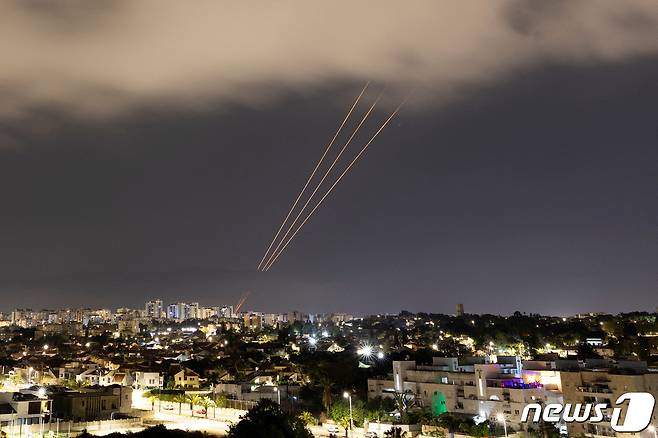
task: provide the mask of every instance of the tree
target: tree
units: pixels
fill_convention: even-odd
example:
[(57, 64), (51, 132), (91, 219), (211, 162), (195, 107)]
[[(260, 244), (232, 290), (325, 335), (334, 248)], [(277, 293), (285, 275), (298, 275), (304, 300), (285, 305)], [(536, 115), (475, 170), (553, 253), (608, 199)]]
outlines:
[(179, 404), (179, 415), (182, 415), (182, 404), (187, 402), (187, 398), (185, 394), (183, 393), (179, 393), (174, 396), (173, 399), (174, 402)]
[(336, 423), (342, 427), (345, 431), (346, 437), (350, 424), (350, 417), (349, 406), (345, 403), (340, 401), (333, 404), (330, 409), (329, 414), (330, 418)]
[(459, 430), (462, 422), (459, 418), (452, 414), (448, 413), (444, 413), (439, 416), (436, 422), (438, 426), (442, 427), (448, 430), (450, 436), (454, 436), (454, 433)]
[(406, 392), (396, 392), (394, 396), (394, 400), (397, 410), (402, 414), (406, 412), (411, 408), (415, 406), (415, 399), (413, 393), (408, 391)]
[(208, 408), (216, 406), (213, 400), (207, 396), (203, 396), (205, 397), (200, 397), (199, 402), (198, 404), (204, 408), (206, 419), (208, 416)]
[[(347, 437), (347, 432), (350, 426), (350, 412), (349, 403), (342, 399), (333, 404), (329, 412), (330, 418), (344, 429)], [(352, 420), (354, 425), (357, 426), (362, 425), (367, 416), (367, 412), (365, 408), (365, 404), (360, 400), (352, 400)]]
[(307, 411), (303, 411), (298, 417), (304, 424), (311, 426), (313, 426), (317, 424), (317, 419), (311, 413)]
[(196, 405), (200, 405), (201, 400), (201, 396), (197, 394), (186, 394), (186, 398), (188, 403), (190, 404), (191, 416), (194, 416), (194, 406)]
[(250, 409), (240, 422), (230, 428), (227, 438), (313, 438), (311, 432), (307, 430), (303, 422), (298, 418), (285, 413), (280, 409), (279, 405), (270, 400), (261, 400), (254, 408)]
[[(135, 438), (208, 438), (211, 436), (206, 433), (197, 431), (192, 432), (179, 430), (168, 430), (164, 425), (157, 425), (136, 433), (124, 434), (116, 432), (106, 435), (106, 437), (113, 438), (128, 438), (126, 437)], [(95, 438), (95, 435), (92, 435), (85, 431), (78, 435), (81, 438)]]
[(10, 379), (13, 385), (15, 386), (25, 383), (25, 382), (21, 374), (20, 373), (16, 373), (12, 375)]
[(216, 393), (213, 395), (213, 399), (215, 404), (215, 407), (219, 408), (223, 408), (226, 407), (227, 403), (227, 394), (224, 392), (219, 392), (221, 393)]

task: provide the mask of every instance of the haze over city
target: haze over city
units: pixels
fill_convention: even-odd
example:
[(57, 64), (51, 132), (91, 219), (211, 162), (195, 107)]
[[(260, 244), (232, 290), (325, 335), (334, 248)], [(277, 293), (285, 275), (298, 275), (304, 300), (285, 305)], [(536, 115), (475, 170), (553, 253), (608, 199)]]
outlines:
[[(203, 6), (117, 2), (6, 2), (0, 8), (6, 23), (0, 27), (0, 288), (3, 308), (139, 307), (149, 298), (194, 301), (210, 305), (233, 304), (250, 289), (248, 308), (271, 311), (346, 312), (361, 314), (406, 310), (451, 313), (459, 302), (470, 312), (510, 314), (516, 310), (558, 315), (656, 309), (658, 139), (658, 9), (653, 1), (624, 2), (492, 2), (444, 7), (420, 1), (412, 11), (385, 2), (377, 10), (358, 4), (350, 15), (340, 6), (266, 6), (254, 17), (254, 5)], [(295, 197), (360, 89), (371, 81), (356, 114), (357, 119), (382, 91), (383, 97), (363, 135), (355, 139), (356, 150), (407, 95), (409, 100), (267, 273), (255, 268)]]

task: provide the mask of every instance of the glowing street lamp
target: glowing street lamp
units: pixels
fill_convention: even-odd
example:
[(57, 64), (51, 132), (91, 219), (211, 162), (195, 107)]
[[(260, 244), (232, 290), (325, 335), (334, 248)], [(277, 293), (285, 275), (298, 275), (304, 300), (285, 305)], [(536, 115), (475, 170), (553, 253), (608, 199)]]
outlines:
[(277, 400), (279, 405), (281, 405), (281, 397), (279, 388), (275, 386), (273, 390), (277, 393)]
[(505, 437), (508, 437), (507, 429), (506, 424), (506, 419), (504, 414), (502, 413), (498, 413), (496, 417), (498, 421), (502, 423), (504, 428), (504, 433)]
[(352, 402), (351, 395), (349, 392), (345, 391), (343, 395), (343, 397), (349, 400), (349, 405), (350, 425), (350, 437), (354, 436), (353, 435), (353, 421), (352, 406)]
[(384, 359), (384, 355), (385, 356), (383, 352), (382, 353), (381, 351), (377, 353), (377, 358), (381, 360), (382, 359)]
[(357, 350), (357, 354), (361, 356), (362, 358), (367, 359), (371, 359), (373, 356), (373, 347), (370, 345), (363, 345)]

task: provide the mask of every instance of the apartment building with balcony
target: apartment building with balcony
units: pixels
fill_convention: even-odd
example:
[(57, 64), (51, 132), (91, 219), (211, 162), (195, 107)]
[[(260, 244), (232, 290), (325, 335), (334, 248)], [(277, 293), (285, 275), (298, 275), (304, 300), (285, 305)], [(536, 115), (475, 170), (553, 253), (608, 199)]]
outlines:
[[(607, 437), (612, 436), (624, 436), (614, 432), (610, 424), (613, 403), (623, 394), (630, 392), (649, 392), (658, 400), (658, 373), (647, 368), (646, 362), (636, 361), (589, 361), (583, 369), (560, 372), (564, 403), (574, 404), (579, 403), (583, 404), (588, 403), (594, 404), (605, 403), (610, 407), (604, 411), (605, 418), (603, 422), (595, 423), (586, 422), (582, 423), (572, 423), (568, 425), (569, 436)], [(651, 423), (655, 428), (658, 424), (658, 414), (654, 408)], [(621, 422), (625, 419), (625, 404), (622, 408)]]
[(534, 369), (526, 369), (519, 358), (474, 358), (461, 365), (457, 358), (446, 358), (434, 357), (432, 365), (420, 365), (413, 361), (394, 361), (391, 379), (368, 379), (369, 398), (392, 396), (396, 393), (406, 393), (412, 395), (417, 405), (429, 408), (435, 417), (445, 412), (450, 412), (495, 421), (500, 414), (504, 415), (509, 425), (515, 429), (525, 429), (526, 425), (521, 423), (521, 416), (526, 403), (558, 403), (562, 402), (559, 373), (548, 364), (532, 363)]

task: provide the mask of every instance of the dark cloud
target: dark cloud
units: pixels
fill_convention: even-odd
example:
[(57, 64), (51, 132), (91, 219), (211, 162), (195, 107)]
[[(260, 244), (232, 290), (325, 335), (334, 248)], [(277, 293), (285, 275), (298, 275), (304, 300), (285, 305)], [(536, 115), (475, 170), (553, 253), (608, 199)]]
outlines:
[(238, 103), (256, 106), (287, 93), (321, 89), (329, 83), (372, 80), (389, 84), (391, 88), (423, 86), (415, 102), (445, 103), (464, 87), (484, 84), (542, 62), (609, 62), (655, 53), (658, 49), (658, 11), (654, 0), (584, 1), (492, 0), (484, 2), (438, 2), (431, 0), (415, 1), (413, 7), (401, 7), (397, 1), (365, 2), (332, 2), (319, 5), (301, 2), (233, 2), (199, 1), (192, 4), (166, 0), (127, 2), (65, 0), (56, 2), (14, 1), (0, 3), (0, 64), (0, 117), (21, 120), (45, 108), (84, 118), (106, 118), (149, 108), (173, 106), (197, 109), (210, 105)]

